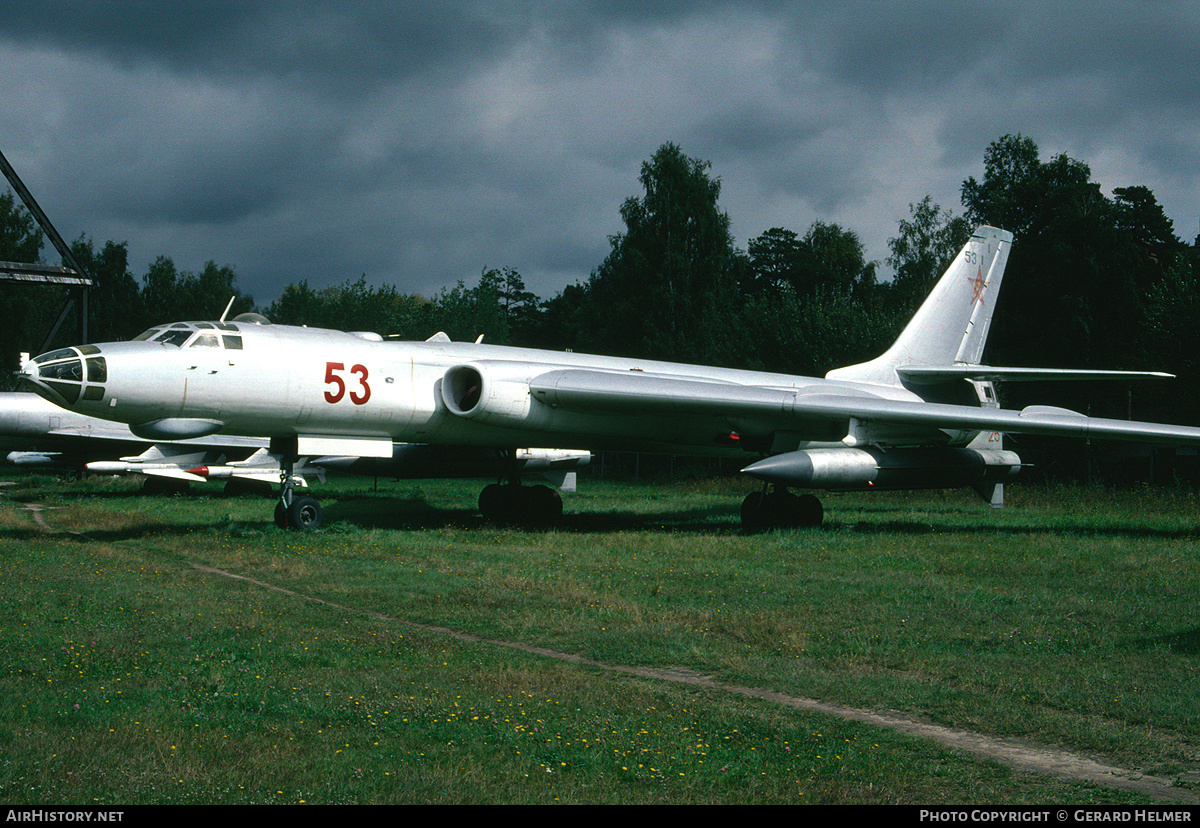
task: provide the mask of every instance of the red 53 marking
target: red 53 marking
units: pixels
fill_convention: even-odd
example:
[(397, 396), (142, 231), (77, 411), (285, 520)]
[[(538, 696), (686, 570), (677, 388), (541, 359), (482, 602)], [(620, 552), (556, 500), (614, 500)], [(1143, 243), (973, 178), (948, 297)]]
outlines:
[[(326, 362), (325, 383), (333, 388), (327, 388), (324, 393), (324, 400), (331, 404), (339, 402), (347, 392), (347, 383), (340, 374), (346, 370), (344, 364), (336, 362)], [(352, 403), (359, 405), (365, 404), (369, 400), (371, 392), (368, 382), (368, 369), (359, 363), (350, 368), (349, 373), (357, 378), (349, 390), (349, 397)]]

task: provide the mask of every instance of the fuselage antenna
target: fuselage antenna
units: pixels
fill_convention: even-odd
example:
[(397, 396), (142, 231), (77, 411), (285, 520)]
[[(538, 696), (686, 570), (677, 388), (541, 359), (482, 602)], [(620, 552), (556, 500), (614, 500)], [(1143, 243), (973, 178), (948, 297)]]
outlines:
[(219, 320), (221, 323), (225, 322), (225, 318), (230, 310), (233, 303), (236, 297), (236, 295), (230, 297), (229, 302), (226, 307)]

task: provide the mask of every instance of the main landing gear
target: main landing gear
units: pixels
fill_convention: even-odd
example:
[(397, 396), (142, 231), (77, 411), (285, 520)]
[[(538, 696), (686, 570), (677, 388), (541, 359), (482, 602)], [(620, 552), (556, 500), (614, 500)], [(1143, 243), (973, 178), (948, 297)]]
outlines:
[(500, 482), (490, 484), (483, 489), (479, 498), (479, 509), (485, 520), (496, 524), (540, 527), (552, 525), (562, 517), (563, 505), (561, 495), (554, 489), (545, 485), (521, 486), (519, 471), (513, 452), (507, 452), (503, 461), (503, 470)]
[(479, 498), (479, 509), (484, 518), (490, 522), (501, 524), (544, 526), (552, 525), (562, 516), (563, 508), (562, 498), (557, 491), (547, 485), (525, 486), (511, 482), (490, 484), (483, 489)]
[(765, 485), (762, 491), (749, 493), (743, 501), (741, 511), (743, 528), (752, 532), (776, 528), (818, 527), (823, 523), (823, 507), (821, 501), (813, 494), (795, 495), (782, 486), (775, 486), (769, 489)]
[(280, 498), (276, 505), (274, 518), (277, 526), (283, 529), (291, 529), (308, 530), (318, 528), (322, 521), (322, 509), (317, 499), (307, 496), (295, 496), (294, 491), (294, 468), (297, 457), (289, 455), (281, 457), (281, 487)]

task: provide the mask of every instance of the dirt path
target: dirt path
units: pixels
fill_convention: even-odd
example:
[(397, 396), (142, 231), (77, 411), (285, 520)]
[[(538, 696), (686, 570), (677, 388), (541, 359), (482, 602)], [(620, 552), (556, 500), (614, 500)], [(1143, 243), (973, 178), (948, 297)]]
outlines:
[(518, 642), (490, 639), (456, 630), (363, 611), (301, 594), (250, 578), (192, 562), (193, 567), (201, 571), (246, 581), (258, 586), (320, 603), (342, 610), (449, 636), (460, 640), (506, 647), (539, 656), (588, 666), (611, 672), (714, 689), (913, 734), (978, 757), (999, 762), (1018, 770), (1137, 792), (1155, 799), (1200, 804), (1200, 795), (1174, 786), (1170, 779), (1144, 775), (1137, 771), (1106, 765), (1066, 751), (1022, 740), (1004, 739), (919, 721), (895, 712), (864, 710), (755, 688), (723, 683), (685, 669), (658, 669), (606, 663), (568, 653)]
[[(576, 655), (523, 643), (490, 639), (448, 628), (422, 624), (342, 605), (286, 589), (258, 580), (197, 563), (190, 563), (195, 570), (243, 581), (261, 587), (349, 612), (448, 636), (461, 640), (506, 647), (539, 656), (588, 666), (611, 672), (708, 688), (896, 730), (934, 741), (952, 749), (1007, 765), (1013, 769), (1136, 792), (1157, 800), (1200, 804), (1200, 795), (1188, 790), (1174, 787), (1171, 779), (1144, 775), (1137, 771), (1106, 765), (1071, 752), (1022, 740), (1004, 739), (923, 722), (896, 712), (858, 709), (756, 688), (723, 683), (686, 669), (658, 669), (606, 663)], [(59, 531), (45, 523), (40, 504), (25, 504), (40, 527), (49, 532)], [(69, 532), (80, 537), (87, 537), (81, 533)]]

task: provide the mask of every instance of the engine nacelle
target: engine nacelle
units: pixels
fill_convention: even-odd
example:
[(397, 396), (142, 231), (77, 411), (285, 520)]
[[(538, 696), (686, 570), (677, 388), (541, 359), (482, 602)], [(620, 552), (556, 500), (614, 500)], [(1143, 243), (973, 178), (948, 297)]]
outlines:
[(1001, 483), (1011, 479), (1019, 472), (1021, 461), (1016, 453), (1004, 450), (932, 447), (883, 450), (876, 448), (832, 448), (799, 450), (766, 458), (746, 467), (743, 472), (768, 482), (805, 488), (820, 488), (831, 490), (954, 488), (983, 483)]
[[(446, 371), (441, 384), (442, 401), (448, 410), (455, 415), (484, 423), (510, 427), (530, 424), (530, 415), (533, 404), (528, 379), (521, 376), (499, 376), (485, 361), (454, 366)], [(506, 367), (510, 372), (514, 366), (509, 362)]]

